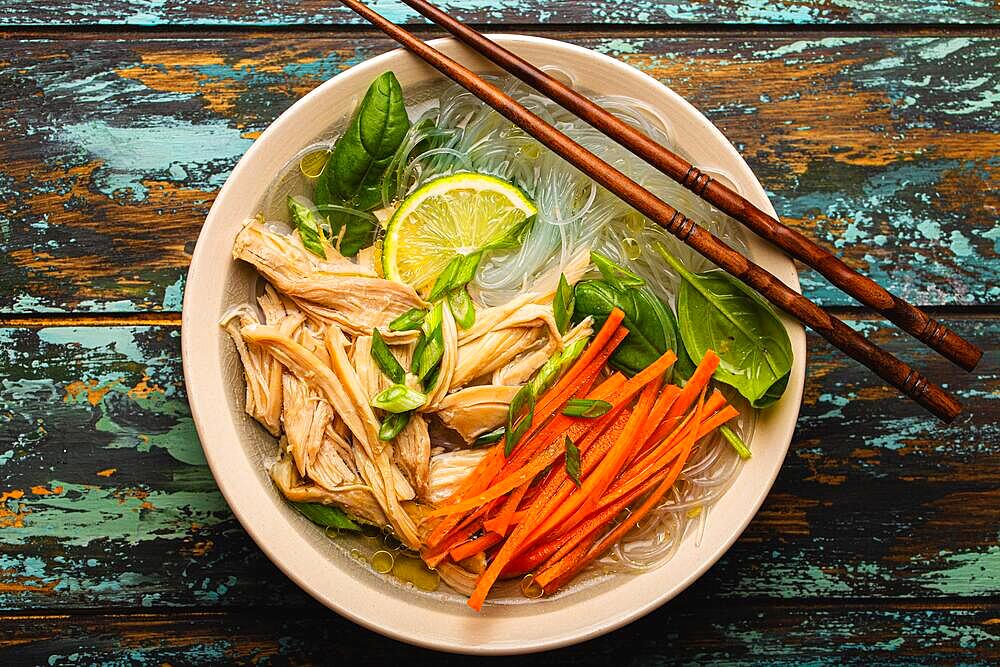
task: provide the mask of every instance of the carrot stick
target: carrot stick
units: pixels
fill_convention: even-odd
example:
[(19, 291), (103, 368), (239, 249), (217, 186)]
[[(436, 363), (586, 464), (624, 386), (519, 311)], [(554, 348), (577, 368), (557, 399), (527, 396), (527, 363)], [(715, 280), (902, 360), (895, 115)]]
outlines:
[[(680, 417), (663, 418), (663, 420), (649, 438), (650, 442), (658, 442), (668, 435), (673, 432), (677, 424), (680, 420)], [(726, 399), (720, 391), (714, 390), (710, 397), (706, 400), (705, 409), (705, 414), (708, 415), (712, 414), (726, 405)]]
[[(678, 477), (696, 440), (698, 429), (693, 426), (684, 441), (680, 455), (660, 482), (641, 505), (611, 531), (581, 556), (575, 556), (569, 566), (564, 566), (564, 576), (573, 576), (606, 551), (612, 545), (618, 541), (656, 506)], [(695, 414), (694, 424), (698, 424), (702, 418), (704, 403), (705, 390), (703, 387)], [(543, 586), (547, 594), (555, 591), (550, 582), (549, 588)]]
[(522, 485), (509, 494), (500, 511), (497, 517), (488, 520), (484, 522), (484, 528), (501, 536), (505, 536), (510, 525), (511, 520), (515, 511), (516, 511), (529, 487), (531, 482)]
[(630, 465), (638, 456), (647, 450), (655, 442), (652, 437), (656, 429), (663, 420), (667, 412), (676, 400), (681, 389), (675, 385), (667, 385), (661, 392), (649, 413), (649, 417), (643, 425), (642, 429), (645, 439), (641, 446), (635, 449), (626, 461), (626, 465)]
[(695, 371), (680, 392), (677, 398), (664, 418), (666, 421), (684, 414), (691, 408), (703, 388), (707, 386), (720, 361), (719, 356), (709, 348), (706, 352)]
[(471, 540), (466, 541), (450, 550), (449, 555), (456, 563), (478, 554), (501, 541), (503, 536), (494, 532), (487, 532), (487, 533)]

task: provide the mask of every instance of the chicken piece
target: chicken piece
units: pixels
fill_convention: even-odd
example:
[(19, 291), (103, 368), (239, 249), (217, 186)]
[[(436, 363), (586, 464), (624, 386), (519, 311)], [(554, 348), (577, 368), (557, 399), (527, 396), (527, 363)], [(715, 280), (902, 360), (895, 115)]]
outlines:
[(415, 492), (418, 499), (426, 500), (428, 496), (428, 483), (431, 443), (426, 420), (422, 414), (412, 413), (407, 424), (397, 436), (393, 445), (395, 451), (394, 458), (395, 462), (405, 475)]
[(483, 433), (490, 431), (504, 423), (507, 417), (509, 404), (520, 387), (514, 386), (480, 385), (462, 389), (446, 396), (439, 406), (436, 414), (446, 426), (458, 432), (466, 442), (470, 442)]
[(398, 473), (385, 450), (377, 447), (378, 424), (355, 372), (344, 349), (346, 342), (340, 329), (332, 325), (327, 328), (325, 338), (326, 349), (331, 361), (330, 367), (323, 364), (318, 357), (271, 326), (257, 324), (242, 328), (243, 339), (265, 348), (299, 378), (309, 383), (334, 409), (351, 431), (355, 444), (353, 448), (356, 468), (378, 502), (400, 540), (412, 548), (419, 547), (419, 542), (415, 525), (400, 505), (400, 496), (397, 492)]
[(329, 404), (310, 388), (308, 384), (290, 373), (283, 373), (283, 396), (282, 419), (289, 452), (300, 475), (304, 477), (313, 477), (309, 474), (310, 466), (324, 441), (326, 429), (333, 417), (333, 411)]
[(258, 346), (246, 344), (241, 333), (242, 327), (259, 324), (258, 316), (249, 306), (244, 304), (225, 313), (220, 322), (234, 342), (243, 367), (246, 385), (245, 412), (260, 423), (274, 436), (279, 436), (281, 427), (280, 422), (282, 402), (282, 366), (267, 353)]
[[(308, 477), (317, 484), (329, 490), (333, 490), (345, 485), (355, 485), (360, 483), (357, 473), (342, 457), (343, 450), (333, 439), (324, 438), (320, 446), (311, 460), (308, 467)], [(349, 445), (346, 453), (351, 454)]]
[(482, 376), (488, 376), (521, 354), (541, 347), (547, 339), (547, 332), (536, 327), (503, 328), (489, 333), (458, 349), (458, 363), (451, 381), (451, 389), (459, 388)]
[[(519, 385), (525, 383), (556, 351), (556, 345), (550, 338), (544, 347), (523, 353), (504, 366), (493, 373), (492, 380), (493, 385)], [(590, 337), (593, 333), (593, 319), (588, 316), (576, 326), (568, 331), (562, 338), (562, 347), (566, 347), (580, 339)]]
[(465, 449), (446, 452), (437, 451), (430, 457), (430, 467), (428, 500), (432, 503), (437, 504), (449, 497), (476, 467), (489, 450), (485, 448)]
[(410, 308), (422, 308), (427, 305), (409, 285), (378, 278), (363, 267), (342, 257), (332, 257), (329, 252), (326, 262), (302, 248), (295, 235), (286, 236), (269, 231), (257, 220), (247, 225), (237, 236), (233, 251), (233, 257), (249, 262), (282, 293), (288, 296), (310, 318), (326, 324), (336, 324), (353, 335), (370, 334), (373, 327), (383, 327)]
[(362, 520), (383, 526), (388, 524), (385, 514), (371, 492), (362, 485), (355, 485), (350, 488), (338, 490), (330, 490), (304, 480), (298, 474), (292, 461), (286, 455), (272, 465), (269, 472), (276, 486), (289, 501), (339, 506), (349, 514)]

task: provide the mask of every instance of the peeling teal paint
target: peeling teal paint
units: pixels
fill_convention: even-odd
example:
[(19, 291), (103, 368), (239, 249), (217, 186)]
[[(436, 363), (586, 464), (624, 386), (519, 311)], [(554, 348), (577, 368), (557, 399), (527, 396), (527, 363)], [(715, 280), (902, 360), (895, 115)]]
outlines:
[(922, 577), (923, 585), (948, 595), (964, 596), (988, 589), (1000, 594), (1000, 546), (994, 545), (981, 552), (958, 553), (945, 556), (943, 560), (947, 567), (929, 572)]

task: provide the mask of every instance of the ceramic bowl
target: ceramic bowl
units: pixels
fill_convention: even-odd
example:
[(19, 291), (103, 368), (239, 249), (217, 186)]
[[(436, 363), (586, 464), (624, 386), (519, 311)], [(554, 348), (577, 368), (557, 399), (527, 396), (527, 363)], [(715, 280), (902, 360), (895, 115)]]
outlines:
[[(274, 175), (300, 151), (318, 138), (317, 128), (328, 129), (345, 118), (372, 80), (385, 69), (394, 71), (405, 91), (417, 90), (441, 79), (438, 73), (404, 50), (394, 50), (350, 68), (309, 93), (275, 120), (241, 159), (219, 194), (200, 233), (187, 280), (183, 310), (182, 353), (189, 403), (208, 462), (228, 505), (257, 544), (284, 573), (312, 596), (338, 613), (374, 631), (413, 644), (446, 651), (486, 654), (522, 653), (560, 647), (605, 634), (659, 607), (705, 573), (738, 537), (760, 507), (780, 468), (796, 424), (803, 387), (806, 336), (798, 324), (786, 321), (796, 361), (783, 399), (760, 416), (752, 440), (753, 455), (726, 494), (717, 502), (700, 543), (688, 537), (669, 565), (638, 574), (609, 576), (552, 599), (488, 604), (480, 614), (469, 609), (461, 596), (445, 592), (423, 593), (376, 574), (348, 556), (345, 549), (290, 508), (276, 491), (264, 469), (264, 462), (275, 455), (275, 440), (243, 413), (244, 381), (232, 343), (217, 324), (222, 312), (252, 296), (256, 277), (252, 269), (231, 259), (232, 240), (243, 223), (263, 206), (262, 197)], [(559, 41), (518, 35), (497, 35), (493, 38), (535, 64), (557, 66), (572, 75), (580, 89), (636, 97), (667, 119), (678, 142), (702, 168), (726, 174), (755, 205), (774, 213), (763, 189), (731, 144), (703, 115), (673, 91), (647, 75), (606, 55)], [(793, 263), (775, 248), (748, 234), (751, 257), (796, 290), (799, 285)], [(495, 67), (449, 38), (430, 43), (480, 73), (496, 73)]]

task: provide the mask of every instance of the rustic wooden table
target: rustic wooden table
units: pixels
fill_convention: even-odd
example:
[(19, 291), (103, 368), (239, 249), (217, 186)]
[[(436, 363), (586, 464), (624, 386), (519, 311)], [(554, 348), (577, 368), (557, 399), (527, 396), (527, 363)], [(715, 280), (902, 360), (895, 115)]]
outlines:
[[(692, 588), (657, 612), (617, 633), (525, 663), (644, 664), (675, 662), (996, 662), (1000, 654), (1000, 223), (1000, 9), (995, 1), (841, 0), (512, 0), (493, 2), (453, 0), (448, 8), (466, 21), (510, 31), (545, 34), (609, 53), (663, 80), (705, 112), (743, 152), (786, 220), (978, 343), (987, 351), (976, 375), (964, 374), (898, 334), (806, 270), (805, 291), (960, 395), (968, 411), (953, 424), (942, 426), (812, 336), (803, 412), (785, 467), (761, 512), (731, 551)], [(272, 119), (319, 82), (393, 45), (330, 1), (0, 0), (0, 599), (0, 664), (331, 662), (406, 664), (433, 656), (356, 627), (312, 601), (274, 568), (233, 519), (203, 460), (186, 403), (179, 358), (180, 306), (187, 266), (202, 220), (234, 163)], [(395, 1), (381, 0), (378, 8), (426, 34), (436, 34)]]

